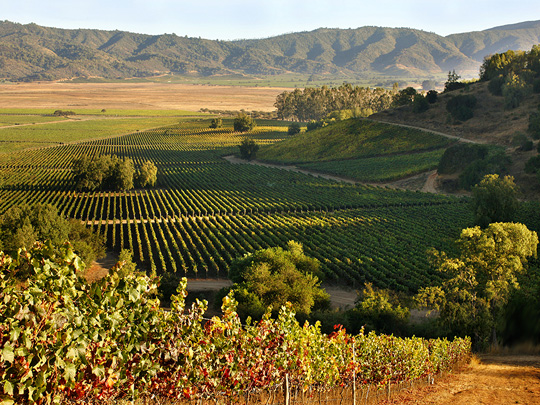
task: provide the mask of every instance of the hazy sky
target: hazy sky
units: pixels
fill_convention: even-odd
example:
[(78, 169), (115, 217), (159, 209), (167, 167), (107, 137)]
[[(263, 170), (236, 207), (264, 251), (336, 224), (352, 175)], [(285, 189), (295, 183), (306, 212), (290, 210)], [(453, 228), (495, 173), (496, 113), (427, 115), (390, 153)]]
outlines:
[(506, 0), (275, 0), (42, 0), (1, 0), (2, 4), (0, 18), (14, 22), (23, 23), (33, 22), (40, 25), (62, 28), (91, 28), (112, 30), (116, 29), (140, 33), (154, 34), (173, 33), (181, 36), (200, 37), (211, 39), (263, 38), (289, 32), (308, 31), (321, 27), (334, 28), (355, 28), (364, 26), (407, 27), (431, 31), (441, 35), (486, 29), (496, 26), (540, 19), (540, 0), (521, 0), (517, 2)]

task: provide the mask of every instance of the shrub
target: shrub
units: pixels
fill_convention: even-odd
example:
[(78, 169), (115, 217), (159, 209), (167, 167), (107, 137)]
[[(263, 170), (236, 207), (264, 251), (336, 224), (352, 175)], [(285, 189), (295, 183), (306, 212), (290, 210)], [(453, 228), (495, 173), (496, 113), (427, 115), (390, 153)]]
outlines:
[(447, 111), (451, 114), (453, 118), (462, 121), (466, 121), (474, 116), (474, 108), (476, 107), (477, 101), (476, 97), (472, 95), (459, 95), (449, 99), (446, 106)]
[(505, 78), (501, 75), (497, 77), (495, 77), (489, 81), (488, 85), (488, 89), (490, 93), (496, 96), (502, 96), (502, 90), (503, 86), (505, 83)]
[(533, 139), (540, 139), (540, 114), (539, 112), (535, 112), (529, 115), (529, 121), (527, 132), (533, 137)]
[(438, 174), (451, 174), (459, 171), (475, 160), (484, 159), (488, 154), (488, 147), (481, 145), (459, 143), (446, 149), (438, 165)]
[(222, 118), (213, 118), (209, 127), (213, 129), (222, 128), (223, 124)]
[(427, 111), (429, 108), (429, 103), (425, 96), (418, 94), (414, 96), (414, 97), (412, 109), (414, 113), (421, 113)]
[(290, 135), (294, 135), (300, 132), (301, 131), (300, 124), (296, 122), (294, 122), (290, 124), (288, 128), (288, 134)]
[(255, 158), (257, 153), (259, 149), (259, 145), (257, 145), (255, 141), (251, 138), (249, 138), (245, 137), (239, 146), (241, 158), (249, 160), (251, 160)]

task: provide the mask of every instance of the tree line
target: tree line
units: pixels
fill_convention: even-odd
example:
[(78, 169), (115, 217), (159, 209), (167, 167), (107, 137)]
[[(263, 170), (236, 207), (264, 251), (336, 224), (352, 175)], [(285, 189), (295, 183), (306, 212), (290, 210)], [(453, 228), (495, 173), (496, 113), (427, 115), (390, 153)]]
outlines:
[(277, 115), (279, 119), (290, 120), (295, 119), (299, 121), (319, 120), (323, 118), (333, 111), (351, 109), (357, 109), (360, 116), (368, 116), (376, 112), (389, 108), (392, 104), (395, 92), (395, 90), (391, 91), (381, 88), (374, 88), (374, 89), (346, 84), (337, 87), (305, 88), (304, 90), (296, 89), (291, 92), (285, 91), (276, 97), (276, 101), (274, 105), (277, 109)]
[(147, 161), (140, 166), (136, 171), (133, 161), (128, 158), (123, 159), (113, 155), (103, 155), (93, 159), (86, 156), (73, 160), (72, 165), (72, 170), (77, 190), (93, 191), (94, 190), (112, 190), (117, 191), (133, 189), (135, 187), (153, 187), (157, 180), (157, 168), (153, 162)]

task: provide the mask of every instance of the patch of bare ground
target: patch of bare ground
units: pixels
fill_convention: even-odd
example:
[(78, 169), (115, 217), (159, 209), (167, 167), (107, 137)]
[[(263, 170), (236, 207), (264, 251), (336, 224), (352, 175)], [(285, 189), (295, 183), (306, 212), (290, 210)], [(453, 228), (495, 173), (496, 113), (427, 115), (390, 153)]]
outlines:
[(439, 379), (435, 379), (435, 383), (425, 387), (407, 390), (384, 402), (386, 404), (438, 404), (459, 405), (482, 404), (540, 404), (540, 356), (522, 355), (481, 355), (458, 372), (445, 375)]
[(104, 277), (108, 274), (109, 269), (113, 267), (117, 263), (118, 259), (118, 255), (108, 251), (105, 257), (93, 262), (91, 266), (86, 269), (84, 275), (87, 281), (91, 283), (100, 279)]
[(243, 109), (261, 111), (275, 111), (274, 103), (277, 95), (285, 90), (281, 88), (197, 85), (162, 83), (70, 83), (48, 82), (33, 82), (35, 83), (2, 84), (0, 95), (0, 108), (33, 108), (74, 109), (78, 108), (91, 109), (141, 109), (198, 111), (202, 108), (221, 110), (238, 110)]

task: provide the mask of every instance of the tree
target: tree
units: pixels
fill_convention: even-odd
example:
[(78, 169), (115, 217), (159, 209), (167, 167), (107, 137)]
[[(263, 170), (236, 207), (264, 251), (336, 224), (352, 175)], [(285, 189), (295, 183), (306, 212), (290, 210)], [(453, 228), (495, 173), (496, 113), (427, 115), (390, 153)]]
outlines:
[(137, 173), (137, 183), (141, 188), (148, 187), (154, 187), (157, 181), (157, 174), (158, 170), (154, 163), (150, 161), (146, 161), (141, 167)]
[(446, 275), (445, 279), (440, 286), (421, 288), (415, 299), (424, 306), (439, 310), (441, 325), (449, 334), (472, 335), (477, 348), (485, 347), (491, 337), (493, 342), (496, 343), (496, 326), (511, 292), (519, 287), (517, 275), (524, 272), (527, 259), (532, 256), (536, 257), (538, 238), (536, 232), (528, 230), (525, 225), (516, 223), (493, 223), (483, 230), (479, 227), (463, 229), (457, 244), (460, 253), (455, 257), (449, 257), (445, 252), (432, 251), (433, 262), (438, 271)]
[(433, 104), (437, 101), (438, 97), (438, 92), (434, 90), (429, 90), (426, 94), (426, 98), (429, 104)]
[(242, 159), (253, 160), (256, 156), (256, 154), (259, 149), (259, 145), (251, 138), (245, 137), (247, 138), (244, 138), (239, 146), (240, 151), (240, 155)]
[(421, 94), (416, 94), (413, 99), (412, 109), (414, 113), (421, 113), (427, 111), (429, 108), (429, 103), (426, 97)]
[(218, 118), (213, 118), (211, 121), (210, 128), (214, 129), (221, 128), (222, 128), (223, 124), (222, 118)]
[(22, 248), (30, 249), (36, 241), (49, 241), (53, 244), (59, 246), (69, 240), (72, 244), (75, 251), (89, 263), (99, 257), (103, 257), (105, 252), (103, 238), (93, 233), (79, 221), (66, 219), (58, 214), (57, 208), (49, 204), (38, 204), (31, 206), (25, 204), (18, 206), (13, 206), (0, 217), (0, 250), (13, 253)]
[(494, 222), (504, 222), (512, 220), (515, 212), (518, 207), (518, 189), (512, 176), (507, 176), (500, 178), (498, 174), (487, 174), (473, 189), (473, 210), (475, 214), (476, 224), (485, 227)]
[(235, 118), (233, 123), (234, 131), (239, 132), (245, 132), (253, 130), (253, 129), (256, 125), (255, 121), (252, 118), (252, 117), (246, 114), (242, 113), (243, 114), (240, 114)]
[(277, 247), (259, 250), (234, 261), (229, 272), (229, 277), (234, 283), (235, 298), (239, 301), (239, 311), (251, 315), (261, 315), (267, 307), (271, 306), (276, 311), (287, 302), (291, 302), (294, 310), (298, 313), (308, 315), (313, 308), (321, 309), (329, 304), (329, 296), (320, 286), (318, 275), (322, 274), (319, 269), (320, 264), (318, 260), (305, 255), (301, 244), (290, 240), (287, 245), (287, 250)]
[(444, 87), (444, 92), (447, 92), (459, 89), (465, 87), (464, 83), (459, 82), (460, 76), (453, 70), (454, 71), (449, 71), (447, 80)]
[(408, 87), (398, 92), (394, 97), (392, 104), (395, 107), (411, 104), (417, 94), (417, 90), (412, 87)]
[(410, 313), (408, 309), (401, 306), (397, 299), (393, 298), (388, 290), (375, 289), (371, 283), (367, 283), (361, 293), (354, 309), (347, 312), (351, 329), (355, 331), (360, 330), (361, 327), (365, 327), (366, 331), (375, 331), (378, 333), (396, 333), (401, 334), (405, 331)]

